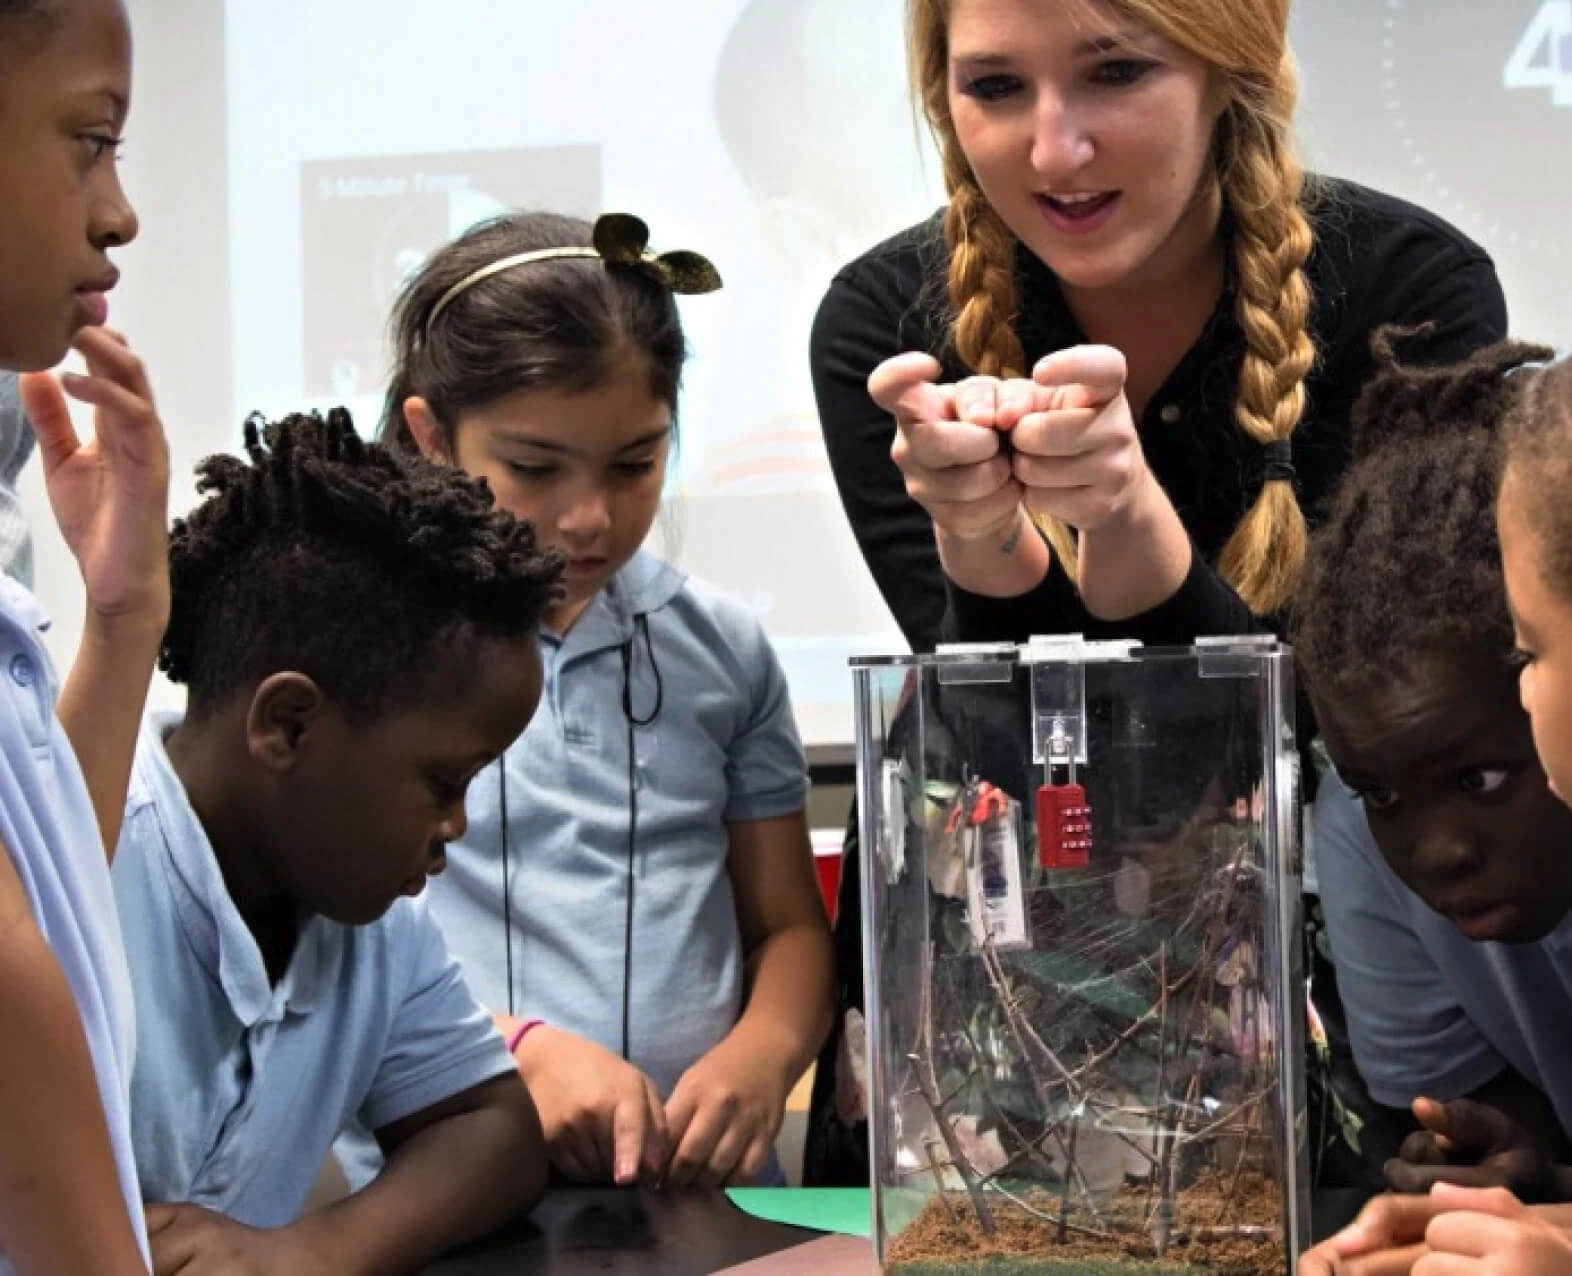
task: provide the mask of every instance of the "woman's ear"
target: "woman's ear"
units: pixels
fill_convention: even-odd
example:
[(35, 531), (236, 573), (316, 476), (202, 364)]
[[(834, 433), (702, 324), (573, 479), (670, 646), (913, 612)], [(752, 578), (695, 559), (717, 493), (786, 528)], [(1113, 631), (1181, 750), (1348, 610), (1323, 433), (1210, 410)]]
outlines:
[(408, 397), (402, 404), (404, 418), (419, 451), (426, 460), (440, 464), (451, 463), (446, 432), (423, 397), (417, 395)]

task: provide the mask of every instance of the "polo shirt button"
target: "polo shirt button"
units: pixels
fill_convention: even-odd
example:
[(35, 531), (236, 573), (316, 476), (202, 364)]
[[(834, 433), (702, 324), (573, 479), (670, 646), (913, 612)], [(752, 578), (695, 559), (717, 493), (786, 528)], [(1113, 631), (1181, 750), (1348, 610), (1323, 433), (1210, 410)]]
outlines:
[(1160, 418), (1163, 423), (1169, 425), (1178, 424), (1182, 418), (1182, 411), (1177, 404), (1170, 403), (1161, 408)]
[(35, 672), (33, 663), (26, 655), (18, 654), (11, 659), (9, 666), (10, 676), (17, 685), (24, 688), (30, 687), (34, 680)]

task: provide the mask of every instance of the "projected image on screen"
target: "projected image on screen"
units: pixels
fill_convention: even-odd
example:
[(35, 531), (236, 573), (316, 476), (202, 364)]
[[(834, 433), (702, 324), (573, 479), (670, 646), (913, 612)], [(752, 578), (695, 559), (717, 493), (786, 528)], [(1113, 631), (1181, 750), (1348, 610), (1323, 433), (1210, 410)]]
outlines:
[(755, 495), (832, 489), (808, 374), (805, 345), (815, 308), (838, 268), (934, 207), (941, 193), (920, 160), (900, 40), (905, 0), (745, 0), (721, 45), (714, 73), (714, 118), (720, 140), (751, 201), (751, 223), (776, 296), (766, 315), (776, 340), (794, 345), (800, 357), (779, 364), (783, 375), (774, 394), (735, 415), (725, 436), (712, 438), (699, 479), (708, 491)]
[(1547, 91), (1554, 106), (1572, 109), (1572, 0), (1546, 0), (1537, 12), (1513, 52), (1504, 73), (1504, 85), (1510, 89)]
[(854, 650), (890, 650), (900, 644), (847, 526), (828, 466), (807, 361), (808, 334), (817, 305), (835, 272), (866, 249), (934, 209), (941, 193), (929, 182), (938, 169), (920, 164), (900, 38), (904, 0), (744, 0), (719, 47), (712, 79), (714, 129), (746, 196), (743, 224), (762, 268), (748, 283), (745, 338), (734, 344), (746, 391), (703, 425), (702, 453), (690, 474), (680, 513), (680, 563), (689, 570), (734, 592), (763, 620), (781, 652), (799, 704), (811, 707), (848, 687), (844, 660)]
[[(1418, 202), (1452, 222), (1495, 254), (1513, 297), (1514, 327), (1554, 337), (1565, 310), (1538, 262), (1572, 258), (1565, 231), (1566, 211), (1572, 204), (1572, 81), (1572, 0), (1330, 0), (1297, 7), (1294, 36), (1303, 71), (1302, 127), (1311, 164)], [(1533, 267), (1514, 279), (1519, 261)]]
[[(806, 739), (839, 746), (850, 740), (848, 655), (900, 649), (900, 638), (854, 542), (828, 471), (806, 360), (811, 318), (835, 271), (870, 247), (930, 214), (944, 202), (941, 168), (912, 111), (903, 59), (904, 0), (673, 0), (646, 7), (619, 0), (541, 4), (456, 0), (224, 0), (208, 46), (195, 44), (186, 4), (139, 0), (136, 17), (149, 59), (223, 65), (223, 101), (200, 108), (222, 116), (226, 137), (226, 201), (193, 194), (181, 216), (226, 218), (230, 357), (214, 357), (212, 399), (227, 403), (202, 450), (234, 446), (240, 419), (347, 401), (368, 428), (378, 421), (385, 380), (382, 345), (390, 299), (412, 263), (439, 243), (499, 207), (633, 211), (650, 225), (655, 248), (703, 251), (726, 279), (721, 292), (678, 302), (691, 347), (682, 388), (673, 535), (652, 546), (746, 602), (764, 622), (783, 659)], [(1429, 206), (1492, 254), (1506, 289), (1515, 333), (1558, 342), (1572, 329), (1563, 220), (1572, 197), (1572, 0), (1298, 0), (1291, 17), (1304, 90), (1296, 126), (1308, 167)], [(191, 155), (178, 152), (147, 172), (145, 186), (185, 193), (196, 177)]]
[(446, 0), (227, 0), (225, 14), (234, 421), (255, 409), (273, 413), (347, 402), (364, 428), (375, 428), (383, 404), (387, 316), (400, 281), (433, 248), (499, 208), (551, 209), (590, 218), (603, 211), (630, 211), (647, 221), (655, 250), (693, 249), (713, 259), (726, 283), (719, 293), (677, 301), (691, 352), (684, 370), (671, 516), (650, 547), (750, 606), (777, 645), (807, 741), (842, 746), (850, 740), (848, 655), (901, 649), (901, 639), (856, 547), (828, 469), (806, 359), (811, 318), (834, 272), (864, 250), (932, 212), (944, 197), (937, 162), (925, 162), (907, 94), (902, 41), (904, 0), (677, 0), (645, 10), (618, 0), (546, 5)]
[[(1389, 0), (1383, 85), (1391, 126), (1432, 196), (1436, 210), (1493, 239), (1537, 253), (1567, 257), (1566, 216), (1572, 197), (1572, 166), (1565, 162), (1572, 140), (1572, 0), (1510, 4), (1436, 5), (1415, 0)], [(1498, 144), (1486, 148), (1460, 141), (1477, 133), (1482, 117)]]
[(601, 201), (601, 160), (598, 146), (567, 146), (508, 150), (308, 161), (301, 164), (302, 333), (306, 394), (347, 403), (360, 395), (381, 393), (385, 375), (385, 326), (397, 291), (432, 251), (474, 225), (518, 206), (540, 206), (583, 213), (597, 209)]

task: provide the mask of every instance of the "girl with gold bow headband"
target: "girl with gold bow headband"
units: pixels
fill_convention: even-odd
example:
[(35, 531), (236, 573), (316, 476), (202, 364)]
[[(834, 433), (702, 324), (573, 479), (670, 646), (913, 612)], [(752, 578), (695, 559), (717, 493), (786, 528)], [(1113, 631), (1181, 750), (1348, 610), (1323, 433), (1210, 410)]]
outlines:
[(741, 605), (641, 549), (657, 513), (676, 432), (677, 398), (686, 345), (673, 294), (703, 294), (721, 286), (715, 267), (695, 252), (651, 253), (644, 223), (615, 213), (594, 223), (539, 213), (508, 215), (473, 230), (435, 254), (405, 288), (393, 319), (395, 371), (382, 430), (386, 441), (487, 478), (500, 503), (566, 557), (565, 589), (541, 632), (546, 691), (536, 720), (499, 763), (470, 785), (467, 835), (448, 849), (448, 872), (430, 890), (431, 904), (478, 997), (495, 1011), (539, 1107), (556, 1169), (573, 1180), (713, 1185), (779, 1176), (772, 1149), (789, 1091), (823, 1042), (831, 1014), (831, 944), (812, 864), (805, 810), (806, 766), (782, 671), (758, 621)]

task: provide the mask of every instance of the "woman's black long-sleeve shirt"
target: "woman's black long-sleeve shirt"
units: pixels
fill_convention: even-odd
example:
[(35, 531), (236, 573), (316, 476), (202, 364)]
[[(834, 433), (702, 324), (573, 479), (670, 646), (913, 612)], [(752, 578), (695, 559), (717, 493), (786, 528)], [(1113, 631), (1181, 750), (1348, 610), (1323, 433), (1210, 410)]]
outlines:
[[(889, 453), (896, 426), (868, 395), (867, 377), (885, 357), (923, 350), (941, 359), (947, 380), (969, 375), (947, 343), (946, 247), (937, 214), (869, 251), (837, 273), (818, 311), (811, 342), (812, 377), (828, 453), (847, 517), (881, 593), (912, 648), (924, 652), (943, 639), (1019, 641), (1036, 632), (1135, 637), (1150, 643), (1185, 642), (1198, 635), (1235, 633), (1261, 627), (1213, 568), (1224, 545), (1258, 495), (1264, 469), (1263, 450), (1235, 424), (1238, 379), (1247, 344), (1235, 317), (1231, 280), (1201, 336), (1146, 406), (1138, 428), (1148, 464), (1175, 506), (1198, 552), (1179, 594), (1148, 614), (1110, 626), (1092, 619), (1058, 566), (1033, 591), (1012, 599), (985, 598), (956, 588), (941, 573), (930, 517), (908, 495)], [(1373, 368), (1369, 336), (1384, 324), (1429, 325), (1429, 332), (1401, 344), (1404, 359), (1421, 363), (1454, 360), (1507, 335), (1506, 302), (1488, 253), (1444, 221), (1419, 207), (1346, 181), (1317, 178), (1307, 208), (1316, 242), (1306, 268), (1313, 296), (1311, 326), (1318, 358), (1307, 380), (1307, 409), (1291, 440), (1298, 496), (1312, 525), (1350, 459), (1350, 409)], [(1050, 270), (1022, 247), (1017, 258), (1018, 330), (1029, 366), (1050, 352), (1085, 343)]]

